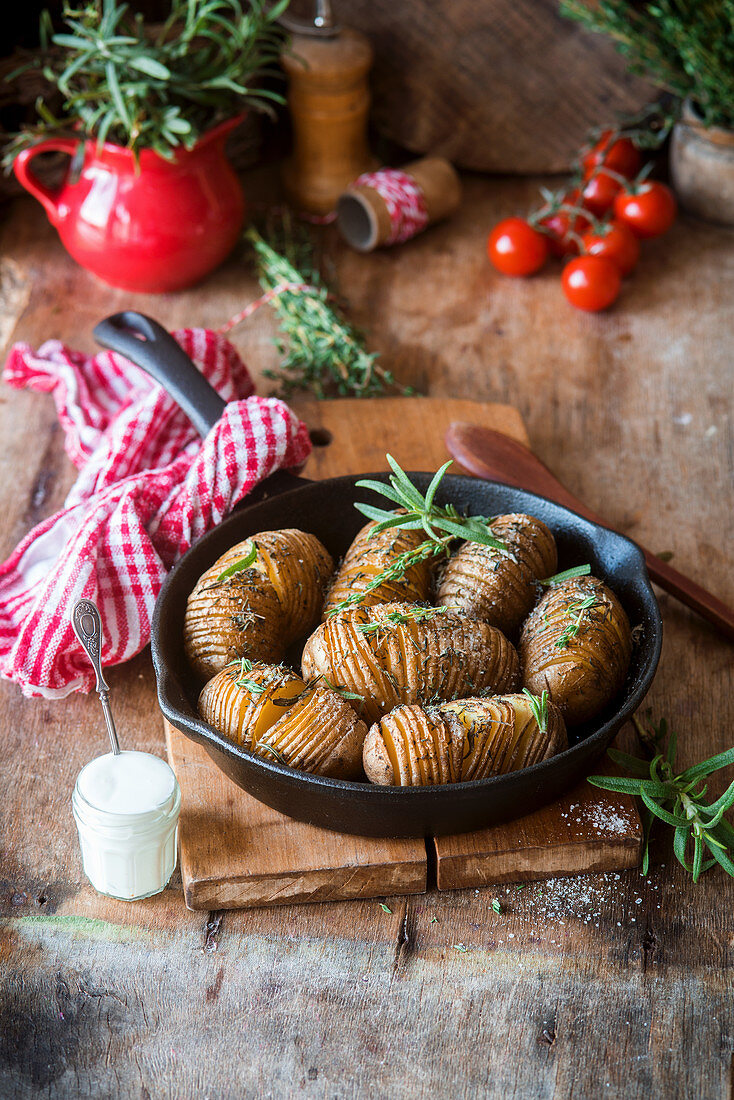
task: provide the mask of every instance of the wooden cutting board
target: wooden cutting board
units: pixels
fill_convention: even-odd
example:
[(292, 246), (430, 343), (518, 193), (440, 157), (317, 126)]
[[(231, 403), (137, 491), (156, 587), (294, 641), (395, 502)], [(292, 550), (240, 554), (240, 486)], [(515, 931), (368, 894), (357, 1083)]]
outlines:
[[(557, 803), (508, 824), (455, 837), (397, 840), (353, 837), (299, 823), (256, 801), (230, 781), (203, 751), (166, 723), (167, 750), (183, 791), (179, 831), (181, 866), (187, 907), (208, 910), (425, 892), (433, 862), (439, 890), (635, 866), (639, 862), (642, 839), (641, 822), (631, 797), (604, 794), (584, 783)], [(310, 427), (315, 449), (303, 474), (314, 479), (385, 469), (385, 451), (390, 451), (405, 469), (435, 469), (448, 459), (442, 439), (451, 420), (471, 421), (503, 431), (528, 445), (528, 438), (519, 412), (510, 406), (431, 398), (386, 398), (302, 403), (297, 410)]]

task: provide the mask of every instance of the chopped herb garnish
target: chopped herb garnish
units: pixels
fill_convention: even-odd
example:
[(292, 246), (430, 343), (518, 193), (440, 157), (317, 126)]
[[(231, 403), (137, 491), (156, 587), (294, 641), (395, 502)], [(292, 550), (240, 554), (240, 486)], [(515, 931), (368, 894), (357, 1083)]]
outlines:
[(234, 562), (220, 573), (212, 584), (207, 586), (207, 590), (219, 586), (237, 574), (249, 568), (253, 563), (257, 556), (257, 548), (254, 541), (250, 541), (248, 550), (245, 556), (239, 559)]
[(567, 648), (571, 638), (575, 638), (579, 633), (584, 617), (588, 611), (597, 606), (603, 606), (604, 601), (600, 600), (595, 596), (591, 595), (582, 600), (571, 601), (566, 608), (566, 614), (576, 618), (566, 626), (555, 643), (555, 648)]
[(265, 741), (257, 741), (254, 747), (264, 752), (270, 753), (278, 762), (289, 767), (287, 760), (281, 752), (273, 745)]
[(239, 672), (234, 682), (236, 686), (247, 690), (253, 695), (258, 696), (265, 692), (268, 684), (262, 684), (250, 678), (248, 675), (253, 669), (253, 663), (248, 659), (243, 657), (238, 661), (230, 663), (236, 666), (239, 664)]
[(491, 906), (495, 913), (501, 913), (501, 906), (499, 900), (495, 897), (492, 901)]
[(388, 581), (402, 578), (412, 566), (427, 558), (440, 553), (448, 553), (449, 537), (441, 542), (435, 543), (429, 540), (421, 543), (418, 547), (398, 555), (392, 564), (372, 578), (363, 590), (355, 592), (350, 596), (341, 601), (326, 613), (331, 617), (363, 601), (365, 596)]
[(381, 902), (380, 905), (382, 910), (386, 913), (390, 914), (393, 912), (392, 911), (386, 904)]
[(404, 612), (391, 612), (378, 621), (370, 623), (363, 623), (357, 624), (357, 631), (364, 634), (376, 634), (382, 631), (389, 631), (401, 625), (405, 625), (413, 621), (418, 622), (429, 620), (446, 613), (449, 609), (443, 606), (437, 607), (425, 607), (415, 606)]
[(463, 953), (467, 953), (469, 949), (464, 943), (452, 944), (453, 949)]
[(347, 700), (357, 700), (363, 702), (364, 700), (364, 696), (350, 691), (344, 687), (332, 684), (327, 678), (326, 676), (322, 675), (321, 678), (328, 688)]

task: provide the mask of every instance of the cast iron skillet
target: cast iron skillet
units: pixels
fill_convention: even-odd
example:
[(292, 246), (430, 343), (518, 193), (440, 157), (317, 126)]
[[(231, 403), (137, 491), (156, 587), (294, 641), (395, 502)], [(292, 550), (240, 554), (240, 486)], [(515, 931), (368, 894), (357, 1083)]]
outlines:
[[(560, 755), (526, 769), (495, 778), (428, 788), (393, 788), (310, 775), (248, 754), (224, 738), (198, 716), (195, 705), (200, 687), (188, 667), (182, 643), (186, 600), (200, 575), (234, 543), (264, 530), (293, 526), (316, 534), (338, 560), (365, 520), (352, 506), (355, 499), (370, 501), (371, 494), (354, 487), (358, 477), (345, 476), (314, 483), (291, 475), (273, 475), (264, 485), (257, 503), (247, 502), (192, 547), (171, 571), (157, 601), (152, 626), (152, 652), (162, 713), (179, 731), (203, 746), (215, 763), (238, 785), (259, 800), (296, 819), (333, 830), (364, 835), (390, 837), (435, 835), (472, 830), (518, 817), (554, 799), (592, 770), (592, 765), (645, 697), (653, 678), (661, 650), (662, 624), (641, 551), (633, 542), (539, 496), (500, 484), (462, 476), (445, 476), (438, 503), (450, 501), (473, 513), (487, 515), (518, 511), (533, 514), (548, 524), (558, 542), (559, 570), (588, 561), (594, 574), (606, 580), (620, 599), (631, 621), (636, 641), (629, 673), (622, 693), (590, 724), (572, 730), (572, 746)], [(94, 331), (99, 343), (120, 352), (155, 376), (170, 392), (202, 433), (215, 423), (225, 405), (171, 338), (155, 321), (126, 312), (103, 321)], [(431, 473), (410, 473), (419, 488), (426, 489)], [(385, 480), (386, 474), (361, 475)], [(289, 655), (298, 668), (298, 652)]]

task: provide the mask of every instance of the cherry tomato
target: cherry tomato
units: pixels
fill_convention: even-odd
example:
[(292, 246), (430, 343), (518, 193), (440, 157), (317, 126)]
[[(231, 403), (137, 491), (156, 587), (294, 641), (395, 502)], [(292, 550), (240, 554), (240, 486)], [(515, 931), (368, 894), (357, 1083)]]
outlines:
[[(569, 230), (579, 237), (590, 228), (590, 221), (581, 213), (573, 215), (566, 211), (558, 211), (542, 219), (542, 223), (552, 234), (549, 238), (549, 249), (552, 255), (559, 257), (578, 254), (578, 244), (573, 238), (568, 236)], [(571, 206), (581, 205), (580, 191), (574, 190), (567, 194), (563, 200), (564, 204)]]
[(622, 185), (602, 170), (595, 175), (583, 186), (583, 203), (590, 211), (598, 217), (602, 217), (612, 208), (616, 196)]
[(615, 301), (619, 293), (621, 284), (621, 275), (617, 266), (609, 259), (600, 256), (588, 255), (571, 260), (566, 266), (562, 275), (562, 287), (567, 300), (575, 307), (585, 311), (594, 312), (605, 309)]
[(624, 189), (616, 197), (614, 203), (615, 217), (625, 223), (638, 238), (653, 238), (665, 233), (672, 225), (678, 209), (674, 195), (666, 185), (656, 181), (647, 181), (632, 190)]
[(526, 221), (518, 217), (512, 217), (503, 220), (490, 232), (487, 243), (487, 250), (489, 258), (498, 271), (508, 276), (528, 276), (540, 270), (548, 256), (548, 244), (545, 235), (537, 231)]
[(638, 262), (640, 251), (640, 244), (632, 231), (622, 222), (614, 220), (598, 232), (591, 231), (583, 235), (583, 243), (587, 254), (604, 257), (612, 261), (619, 269), (623, 276), (629, 275)]
[(641, 166), (641, 154), (634, 144), (629, 138), (619, 137), (610, 144), (612, 131), (605, 131), (599, 140), (587, 154), (582, 158), (582, 166), (585, 174), (589, 176), (599, 166), (603, 165), (629, 178), (635, 177)]

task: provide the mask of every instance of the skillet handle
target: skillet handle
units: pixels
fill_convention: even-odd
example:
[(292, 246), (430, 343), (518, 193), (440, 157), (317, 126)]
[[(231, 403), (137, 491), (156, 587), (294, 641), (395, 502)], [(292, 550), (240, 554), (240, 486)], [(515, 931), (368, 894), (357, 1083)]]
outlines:
[(221, 417), (226, 404), (170, 334), (152, 318), (134, 311), (123, 311), (106, 318), (95, 326), (92, 334), (100, 345), (123, 355), (158, 381), (187, 415), (199, 434), (204, 437)]

